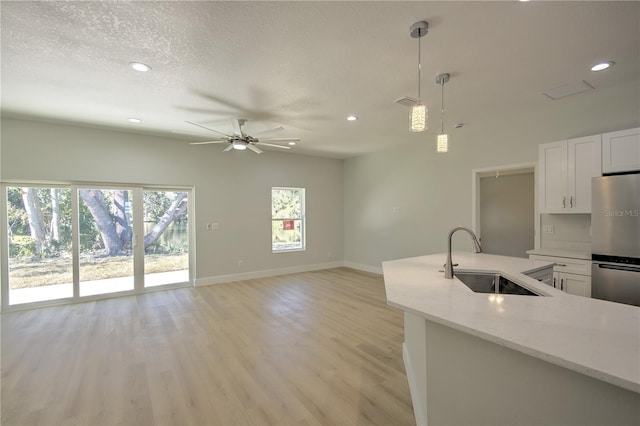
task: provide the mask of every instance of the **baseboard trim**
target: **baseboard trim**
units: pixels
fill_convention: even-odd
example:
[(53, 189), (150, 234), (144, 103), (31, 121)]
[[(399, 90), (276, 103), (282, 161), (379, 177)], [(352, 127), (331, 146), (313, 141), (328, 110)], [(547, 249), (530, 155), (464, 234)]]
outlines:
[(414, 414), (417, 426), (427, 426), (426, 407), (422, 407), (422, 402), (418, 400), (417, 395), (418, 395), (416, 378), (409, 353), (405, 342), (404, 341), (402, 346), (403, 350), (403, 358), (405, 370), (409, 385), (412, 402), (414, 409)]
[(363, 271), (368, 272), (379, 275), (383, 275), (383, 271), (381, 266), (373, 266), (356, 263), (347, 261), (345, 261), (343, 265), (344, 266), (349, 268)]
[(223, 275), (196, 279), (195, 282), (195, 287), (239, 281), (269, 277), (274, 276), (328, 269), (336, 268), (345, 266), (344, 261), (338, 261), (334, 262), (330, 262), (308, 265), (304, 265), (292, 267), (256, 271), (234, 274)]

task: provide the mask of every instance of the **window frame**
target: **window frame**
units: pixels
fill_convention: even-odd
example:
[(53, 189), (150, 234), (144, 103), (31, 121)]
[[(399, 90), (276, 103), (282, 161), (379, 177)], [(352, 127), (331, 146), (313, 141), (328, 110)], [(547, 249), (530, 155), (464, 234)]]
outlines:
[[(271, 226), (272, 224), (271, 233), (271, 248), (273, 254), (282, 253), (306, 251), (306, 188), (302, 187), (293, 187), (273, 186), (271, 189)], [(275, 218), (273, 214), (273, 196), (274, 190), (281, 190), (300, 191), (300, 217)], [(277, 221), (280, 222), (288, 220), (300, 221), (300, 247), (290, 248), (283, 248), (279, 249), (274, 247), (273, 236), (273, 223)]]

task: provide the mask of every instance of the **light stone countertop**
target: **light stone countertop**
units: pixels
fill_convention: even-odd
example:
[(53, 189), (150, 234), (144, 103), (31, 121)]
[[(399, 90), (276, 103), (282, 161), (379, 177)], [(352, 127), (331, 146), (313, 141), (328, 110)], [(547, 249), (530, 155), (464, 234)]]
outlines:
[(420, 316), (435, 322), (632, 391), (640, 393), (640, 308), (633, 306), (566, 294), (522, 274), (541, 270), (554, 264), (547, 262), (485, 254), (453, 252), (453, 263), (459, 263), (455, 270), (482, 270), (497, 271), (548, 297), (503, 295), (500, 304), (496, 295), (473, 292), (455, 277), (452, 281), (444, 278), (443, 267), (446, 260), (446, 253), (382, 262), (387, 300), (389, 305)]

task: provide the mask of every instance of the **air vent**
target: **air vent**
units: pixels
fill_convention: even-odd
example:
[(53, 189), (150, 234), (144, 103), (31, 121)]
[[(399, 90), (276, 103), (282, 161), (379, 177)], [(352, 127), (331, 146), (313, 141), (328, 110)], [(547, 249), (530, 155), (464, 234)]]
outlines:
[(546, 96), (554, 100), (578, 94), (587, 91), (594, 90), (594, 87), (585, 81), (579, 81), (581, 82), (565, 84), (548, 90), (543, 93)]
[(394, 102), (404, 106), (411, 107), (417, 104), (419, 100), (409, 97), (405, 96), (395, 100)]

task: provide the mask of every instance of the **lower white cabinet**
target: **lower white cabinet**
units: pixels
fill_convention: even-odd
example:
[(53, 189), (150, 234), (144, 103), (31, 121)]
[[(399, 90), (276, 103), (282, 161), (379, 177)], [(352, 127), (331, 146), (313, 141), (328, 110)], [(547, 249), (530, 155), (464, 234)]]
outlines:
[(541, 260), (554, 263), (553, 272), (553, 280), (550, 282), (542, 281), (557, 289), (575, 295), (587, 297), (591, 297), (591, 263), (589, 260), (552, 256), (532, 254), (529, 259)]
[(553, 281), (552, 286), (555, 288), (570, 294), (587, 297), (591, 297), (591, 277), (589, 276), (574, 274), (559, 272), (553, 272)]
[(533, 272), (525, 274), (539, 281), (550, 286), (553, 286), (553, 275), (554, 277), (553, 267), (549, 267)]

